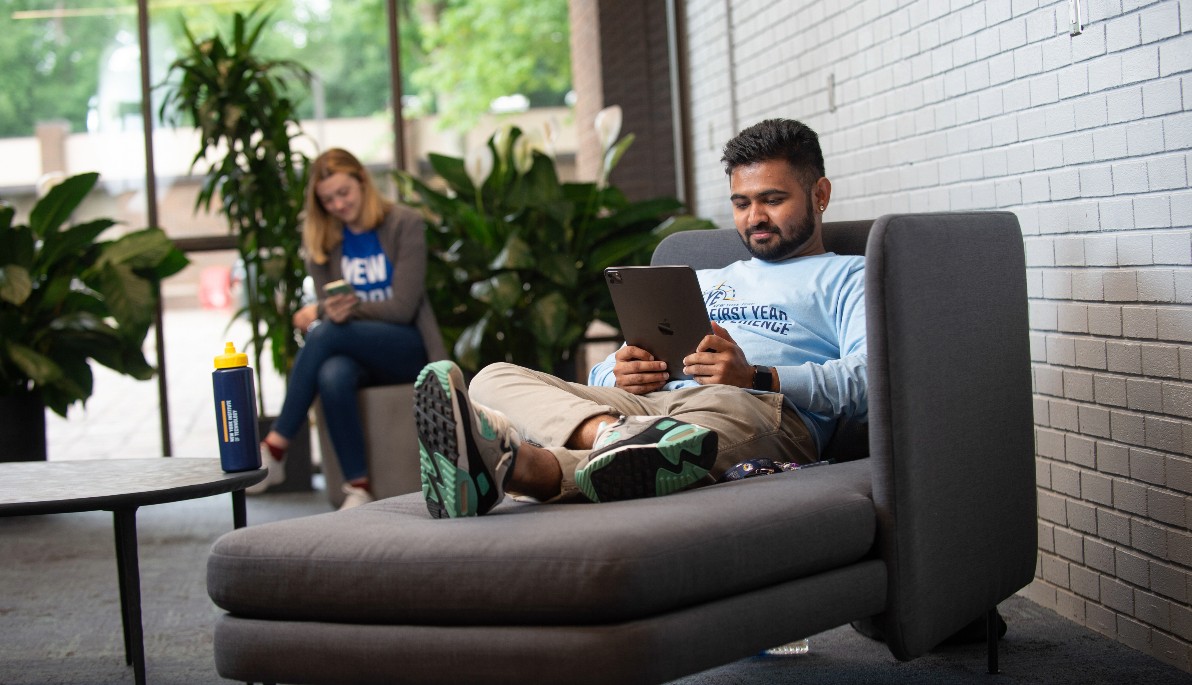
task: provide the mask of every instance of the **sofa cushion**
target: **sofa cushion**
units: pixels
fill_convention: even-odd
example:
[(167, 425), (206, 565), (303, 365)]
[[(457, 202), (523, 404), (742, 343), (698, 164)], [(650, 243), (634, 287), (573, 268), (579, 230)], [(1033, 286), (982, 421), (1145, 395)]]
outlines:
[(864, 558), (874, 545), (875, 527), (868, 459), (706, 487), (661, 498), (606, 503), (541, 505), (506, 502), (485, 517), (448, 520), (430, 519), (420, 494), (382, 500), (356, 509), (250, 527), (227, 533), (216, 542), (208, 560), (208, 591), (217, 605), (234, 614), (250, 618), (431, 625), (569, 625), (623, 621), (654, 615), (838, 568)]

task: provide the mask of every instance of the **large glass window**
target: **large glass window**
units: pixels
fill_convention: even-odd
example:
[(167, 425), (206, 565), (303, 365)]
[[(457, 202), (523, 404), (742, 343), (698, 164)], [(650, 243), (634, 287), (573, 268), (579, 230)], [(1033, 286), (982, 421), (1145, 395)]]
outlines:
[[(184, 26), (195, 38), (230, 34), (233, 14), (259, 6), (271, 21), (258, 49), (273, 58), (296, 60), (312, 71), (313, 82), (294, 92), (302, 122), (302, 150), (312, 157), (330, 146), (349, 148), (371, 168), (383, 187), (397, 165), (393, 116), (404, 111), (401, 167), (428, 173), (427, 154), (434, 152), (462, 155), (507, 122), (529, 130), (552, 123), (561, 174), (574, 176), (575, 134), (570, 102), (571, 82), (567, 0), (399, 0), (396, 4), (401, 51), (391, 60), (389, 0), (252, 0), (0, 0), (0, 69), (5, 76), (0, 105), (0, 198), (17, 206), (18, 220), (26, 218), (40, 188), (62, 176), (99, 171), (101, 183), (75, 219), (108, 216), (122, 223), (114, 231), (144, 227), (155, 212), (157, 223), (176, 239), (227, 236), (227, 225), (218, 211), (195, 211), (195, 199), (207, 167), (202, 160), (192, 167), (198, 136), (186, 122), (174, 127), (157, 119), (169, 66), (187, 48)], [(174, 455), (210, 456), (209, 365), (226, 338), (242, 342), (248, 338), (232, 321), (237, 305), (235, 252), (228, 250), (190, 252), (191, 266), (162, 285), (165, 307), (164, 343)], [(50, 458), (159, 454), (158, 384), (132, 381), (93, 364), (96, 389), (85, 410), (73, 408), (67, 421), (50, 416)], [(148, 195), (142, 100), (140, 8), (147, 8), (147, 28), (155, 198)], [(145, 428), (139, 436), (111, 436), (99, 441), (105, 420), (116, 412), (142, 415)], [(279, 408), (285, 384), (275, 377), (266, 389), (267, 411)], [(395, 107), (389, 67), (400, 62), (401, 109)]]

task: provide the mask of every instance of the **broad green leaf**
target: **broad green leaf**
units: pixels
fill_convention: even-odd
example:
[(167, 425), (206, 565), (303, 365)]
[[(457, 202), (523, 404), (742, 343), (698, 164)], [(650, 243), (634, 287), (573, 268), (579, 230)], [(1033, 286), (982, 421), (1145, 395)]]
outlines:
[(603, 163), (604, 178), (608, 178), (611, 173), (615, 168), (621, 158), (633, 142), (635, 138), (634, 134), (628, 134), (609, 149), (605, 155)]
[(654, 231), (655, 235), (662, 238), (678, 232), (697, 230), (709, 230), (717, 228), (716, 224), (709, 220), (689, 215), (677, 215), (669, 218), (657, 227)]
[(569, 308), (567, 301), (560, 292), (552, 292), (543, 297), (536, 299), (530, 308), (529, 315), (530, 323), (540, 342), (550, 346), (562, 338), (567, 327)]
[(36, 384), (41, 385), (48, 385), (62, 377), (62, 370), (54, 361), (28, 347), (13, 341), (7, 341), (6, 347), (8, 356), (16, 366)]
[(472, 298), (488, 305), (491, 311), (499, 313), (506, 312), (520, 300), (524, 292), (522, 282), (514, 272), (504, 272), (485, 280), (474, 283), (470, 290)]
[(480, 369), (481, 349), (490, 317), (486, 315), (462, 331), (454, 347), (453, 351), (456, 361), (464, 368), (471, 370), (476, 370)]
[(98, 269), (94, 281), (96, 289), (102, 294), (105, 303), (121, 328), (127, 326), (138, 329), (152, 321), (155, 313), (156, 294), (152, 284), (148, 281), (136, 275), (129, 266), (122, 264), (109, 264)]
[(554, 253), (545, 255), (539, 260), (538, 266), (540, 270), (549, 280), (557, 285), (568, 288), (575, 286), (581, 276), (575, 257), (569, 254)]
[(435, 153), (429, 153), (428, 159), (433, 169), (448, 185), (456, 194), (470, 199), (473, 195), (471, 182), (465, 170), (464, 160)]
[(57, 232), (51, 232), (45, 235), (41, 250), (35, 259), (38, 270), (44, 270), (50, 265), (57, 263), (62, 260), (71, 258), (85, 251), (95, 244), (97, 240), (103, 232), (116, 223), (110, 219), (100, 219), (82, 224), (78, 224)]
[(9, 264), (18, 265), (28, 269), (33, 269), (37, 247), (32, 231), (27, 225), (16, 225), (18, 226), (0, 227), (0, 264)]
[(30, 225), (36, 235), (43, 238), (48, 234), (57, 231), (62, 224), (66, 222), (74, 211), (94, 186), (100, 174), (92, 172), (69, 177), (54, 187), (37, 203), (30, 215)]
[(495, 270), (527, 268), (533, 268), (535, 264), (534, 254), (530, 246), (521, 238), (519, 233), (515, 232), (510, 235), (503, 248), (489, 265), (490, 269)]
[(177, 248), (161, 229), (147, 228), (135, 232), (129, 233), (112, 242), (106, 246), (97, 263), (101, 265), (112, 264), (125, 264), (134, 269), (153, 268)]
[(681, 209), (683, 204), (672, 198), (657, 198), (632, 204), (602, 220), (613, 227), (625, 227), (644, 222), (651, 228), (658, 224), (660, 216), (666, 216)]
[(15, 265), (0, 266), (0, 299), (17, 306), (22, 305), (28, 298), (32, 292), (32, 283), (29, 273), (25, 268)]

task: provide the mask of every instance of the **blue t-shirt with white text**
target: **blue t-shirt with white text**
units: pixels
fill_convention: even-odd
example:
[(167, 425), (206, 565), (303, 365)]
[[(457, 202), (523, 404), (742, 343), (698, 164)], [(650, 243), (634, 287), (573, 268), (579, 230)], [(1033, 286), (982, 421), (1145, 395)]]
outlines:
[(343, 233), (341, 268), (344, 280), (352, 286), (362, 301), (379, 301), (391, 298), (393, 294), (392, 283), (392, 264), (382, 249), (376, 230), (359, 233), (354, 233), (344, 226)]

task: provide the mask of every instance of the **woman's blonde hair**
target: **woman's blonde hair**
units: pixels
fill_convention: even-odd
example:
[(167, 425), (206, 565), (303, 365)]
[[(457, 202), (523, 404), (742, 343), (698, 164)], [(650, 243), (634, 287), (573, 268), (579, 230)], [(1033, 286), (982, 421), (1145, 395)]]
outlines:
[(342, 233), (340, 223), (325, 210), (316, 192), (317, 184), (329, 177), (342, 172), (356, 179), (361, 184), (362, 200), (359, 226), (371, 229), (379, 225), (393, 204), (378, 193), (368, 172), (356, 157), (349, 152), (339, 148), (331, 148), (319, 155), (311, 166), (305, 201), (305, 221), (303, 231), (303, 244), (310, 258), (317, 264), (327, 263), (327, 253), (342, 242)]

